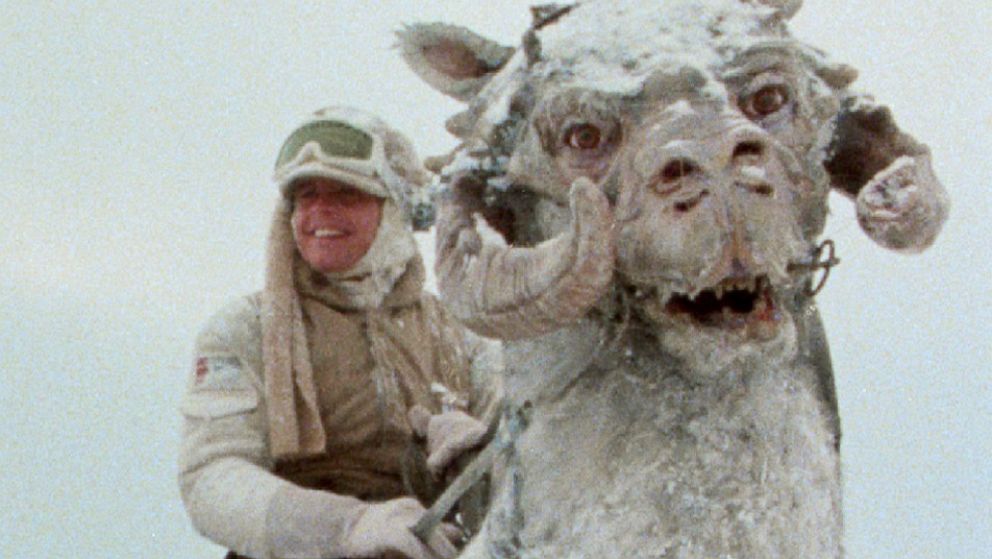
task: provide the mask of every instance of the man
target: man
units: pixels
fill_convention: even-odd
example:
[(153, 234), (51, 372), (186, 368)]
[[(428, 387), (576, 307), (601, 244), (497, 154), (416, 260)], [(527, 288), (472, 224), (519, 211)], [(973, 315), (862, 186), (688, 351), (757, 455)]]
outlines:
[(476, 418), (495, 408), (493, 398), (476, 389), (499, 367), (498, 348), (463, 331), (432, 296), (423, 292), (424, 268), (411, 233), (411, 221), (428, 177), (407, 140), (372, 115), (338, 106), (320, 111), (289, 135), (278, 157), (275, 178), (281, 194), (270, 233), (265, 288), (261, 293), (237, 300), (213, 317), (197, 339), (195, 365), (182, 409), (185, 419), (180, 464), (180, 491), (194, 526), (208, 538), (232, 550), (228, 557), (277, 558), (373, 558), (446, 559), (456, 554), (451, 526), (441, 526), (424, 545), (410, 531), (452, 460), (481, 441), (486, 428)]

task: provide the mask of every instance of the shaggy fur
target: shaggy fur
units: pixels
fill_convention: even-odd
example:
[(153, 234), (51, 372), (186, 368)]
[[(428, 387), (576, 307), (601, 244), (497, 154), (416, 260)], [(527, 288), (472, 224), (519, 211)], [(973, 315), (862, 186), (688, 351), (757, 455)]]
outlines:
[[(437, 24), (409, 27), (400, 36), (404, 58), (429, 84), (469, 104), (447, 127), (464, 141), (440, 169), (447, 188), (438, 227), (438, 274), (442, 294), (458, 316), (480, 332), (507, 339), (507, 409), (527, 419), (497, 472), (493, 505), (484, 528), (463, 555), (467, 557), (837, 558), (843, 555), (838, 426), (830, 362), (812, 295), (815, 276), (827, 265), (819, 248), (831, 187), (854, 198), (865, 233), (885, 247), (916, 252), (930, 245), (947, 216), (946, 194), (929, 167), (929, 150), (896, 127), (887, 109), (847, 90), (856, 72), (792, 38), (785, 23), (802, 3), (796, 0), (592, 0), (534, 9), (535, 21), (513, 54), (465, 30)], [(495, 242), (480, 221), (502, 234)]]

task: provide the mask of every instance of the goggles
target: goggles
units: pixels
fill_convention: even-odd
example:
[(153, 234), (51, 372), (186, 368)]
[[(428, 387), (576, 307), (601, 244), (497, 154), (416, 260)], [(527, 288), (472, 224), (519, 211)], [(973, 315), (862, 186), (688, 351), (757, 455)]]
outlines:
[(317, 121), (306, 124), (295, 131), (284, 143), (279, 153), (275, 166), (277, 170), (294, 159), (308, 142), (316, 142), (324, 154), (328, 156), (362, 160), (370, 160), (372, 153), (372, 149), (375, 142), (374, 137), (367, 133), (344, 123), (333, 121)]
[(379, 171), (387, 164), (380, 138), (343, 122), (332, 120), (320, 120), (305, 124), (292, 133), (281, 148), (275, 164), (275, 178), (280, 184), (284, 196), (288, 196), (290, 184), (297, 179), (309, 176), (323, 176), (336, 179), (359, 188), (371, 194), (382, 197), (388, 196)]

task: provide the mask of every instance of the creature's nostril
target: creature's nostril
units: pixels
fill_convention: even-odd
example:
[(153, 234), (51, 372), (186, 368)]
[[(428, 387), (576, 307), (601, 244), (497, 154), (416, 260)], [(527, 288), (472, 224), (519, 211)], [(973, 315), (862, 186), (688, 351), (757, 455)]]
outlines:
[(694, 172), (697, 168), (693, 162), (684, 158), (677, 158), (666, 164), (662, 170), (660, 177), (663, 183), (668, 184), (676, 181)]
[(684, 213), (690, 211), (700, 204), (701, 201), (709, 195), (709, 191), (703, 190), (693, 197), (692, 198), (680, 201), (674, 204), (674, 209), (679, 213)]
[(757, 194), (764, 196), (771, 196), (773, 193), (773, 189), (769, 184), (765, 183), (759, 183), (750, 186), (749, 190)]
[(753, 141), (745, 141), (738, 144), (735, 148), (732, 156), (734, 160), (738, 160), (742, 158), (760, 158), (764, 153), (764, 147), (761, 142)]
[(767, 197), (774, 196), (774, 188), (769, 183), (761, 181), (737, 181), (734, 185), (738, 188), (752, 193)]

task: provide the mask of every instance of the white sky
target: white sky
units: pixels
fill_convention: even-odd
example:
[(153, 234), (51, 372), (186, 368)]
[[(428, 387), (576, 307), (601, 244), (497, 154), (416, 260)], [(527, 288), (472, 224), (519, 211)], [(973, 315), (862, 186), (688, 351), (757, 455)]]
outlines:
[[(390, 47), (401, 23), (444, 19), (513, 45), (528, 24), (527, 0), (393, 1), (256, 2), (178, 3), (140, 0), (131, 2), (0, 2), (0, 221), (6, 225), (0, 239), (0, 406), (7, 431), (0, 449), (0, 558), (149, 557), (220, 558), (224, 553), (189, 528), (175, 485), (180, 399), (191, 358), (192, 339), (204, 320), (227, 299), (260, 287), (265, 231), (275, 193), (267, 181), (277, 149), (298, 118), (321, 106), (345, 102), (372, 110), (411, 136), (423, 154), (437, 154), (453, 145), (440, 124), (457, 106), (418, 81)], [(992, 374), (992, 321), (990, 196), (992, 155), (992, 3), (983, 0), (949, 3), (918, 0), (809, 0), (792, 25), (796, 35), (862, 70), (859, 86), (893, 108), (902, 126), (933, 147), (935, 167), (954, 199), (951, 219), (937, 245), (920, 257), (895, 256), (874, 245), (859, 231), (850, 203), (837, 197), (827, 235), (836, 240), (842, 260), (819, 299), (833, 351), (843, 423), (848, 556), (986, 558), (992, 546)]]

